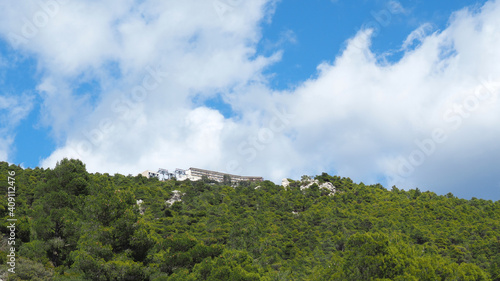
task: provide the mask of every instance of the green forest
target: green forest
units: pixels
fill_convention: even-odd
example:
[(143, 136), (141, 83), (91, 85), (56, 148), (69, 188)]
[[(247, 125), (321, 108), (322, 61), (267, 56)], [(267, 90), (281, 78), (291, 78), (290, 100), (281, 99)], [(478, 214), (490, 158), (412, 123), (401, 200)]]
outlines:
[[(1, 229), (3, 237), (0, 249), (0, 275), (9, 280), (279, 280), (500, 280), (500, 202), (473, 198), (469, 200), (457, 198), (451, 193), (441, 195), (417, 189), (405, 191), (394, 187), (387, 189), (380, 185), (366, 185), (341, 176), (321, 175), (292, 180), (287, 188), (269, 181), (260, 182), (218, 183), (207, 179), (200, 181), (161, 180), (135, 175), (88, 173), (81, 160), (63, 159), (52, 169), (26, 169), (0, 161), (0, 181), (4, 194), (0, 209), (4, 222)], [(335, 195), (313, 183), (307, 190), (300, 187), (314, 179), (322, 183), (329, 182), (336, 187)], [(16, 221), (15, 245), (9, 245), (10, 230), (7, 221), (14, 217)], [(15, 273), (8, 272), (9, 252), (15, 246)], [(15, 210), (9, 203), (8, 187), (15, 183)], [(174, 194), (182, 195), (180, 201), (170, 204)]]

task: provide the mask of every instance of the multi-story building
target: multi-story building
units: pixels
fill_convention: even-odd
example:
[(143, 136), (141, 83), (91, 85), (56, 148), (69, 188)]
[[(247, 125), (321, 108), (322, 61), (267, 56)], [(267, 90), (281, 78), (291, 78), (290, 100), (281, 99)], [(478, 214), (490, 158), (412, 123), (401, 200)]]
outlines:
[(160, 179), (163, 174), (164, 179), (168, 179), (175, 178), (180, 181), (188, 179), (194, 181), (201, 180), (205, 178), (219, 182), (230, 181), (233, 183), (244, 181), (259, 182), (263, 181), (263, 177), (247, 176), (243, 176), (224, 173), (191, 167), (187, 170), (181, 169), (176, 169), (174, 173), (168, 173), (168, 171), (164, 169), (160, 169), (157, 173), (149, 171), (142, 172), (142, 175), (148, 178), (152, 177), (156, 177)]

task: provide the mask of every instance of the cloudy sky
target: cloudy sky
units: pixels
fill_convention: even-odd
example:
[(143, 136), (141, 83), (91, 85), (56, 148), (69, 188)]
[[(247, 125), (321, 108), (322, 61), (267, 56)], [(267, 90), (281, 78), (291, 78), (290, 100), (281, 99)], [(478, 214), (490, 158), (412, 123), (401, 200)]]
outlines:
[(37, 1), (4, 1), (0, 3), (0, 160), (28, 167), (52, 167), (64, 157), (79, 158), (85, 162), (90, 172), (136, 174), (146, 170), (198, 167), (236, 174), (261, 176), (278, 183), (285, 177), (299, 179), (302, 175), (335, 174), (368, 184), (380, 183), (389, 188), (393, 185), (406, 189), (415, 188), (466, 198), (500, 199), (500, 1), (454, 1), (330, 0), (301, 1), (297, 0), (212, 0), (206, 1), (120, 0), (94, 1), (41, 0)]

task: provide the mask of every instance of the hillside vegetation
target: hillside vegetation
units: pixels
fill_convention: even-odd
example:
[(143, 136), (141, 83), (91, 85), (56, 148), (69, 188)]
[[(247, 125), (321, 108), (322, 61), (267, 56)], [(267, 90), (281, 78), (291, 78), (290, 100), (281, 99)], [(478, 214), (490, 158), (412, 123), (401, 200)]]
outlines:
[[(321, 183), (330, 182), (337, 188), (334, 195), (315, 184), (301, 191), (302, 181), (292, 181), (287, 189), (268, 181), (257, 183), (244, 182), (234, 187), (208, 181), (163, 181), (130, 175), (88, 174), (82, 161), (64, 159), (53, 169), (25, 169), (0, 161), (0, 183), (6, 195), (9, 171), (15, 171), (16, 193), (16, 274), (8, 274), (10, 280), (301, 280), (500, 280), (500, 203), (478, 199), (467, 200), (456, 198), (450, 193), (444, 196), (418, 190), (404, 191), (394, 187), (389, 191), (380, 185), (369, 186), (341, 177), (324, 174), (314, 177)], [(4, 222), (1, 229), (3, 235), (0, 254), (1, 274), (6, 275), (9, 230)], [(0, 202), (0, 213), (5, 223), (9, 217), (7, 195)], [(183, 200), (172, 204), (165, 202), (173, 197), (175, 189)]]

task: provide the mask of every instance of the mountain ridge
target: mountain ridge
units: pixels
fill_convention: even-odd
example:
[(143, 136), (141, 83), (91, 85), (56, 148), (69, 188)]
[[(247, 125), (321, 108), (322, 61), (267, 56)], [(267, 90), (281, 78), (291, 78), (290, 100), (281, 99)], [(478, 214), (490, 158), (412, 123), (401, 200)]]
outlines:
[[(10, 173), (15, 173), (16, 202), (16, 274), (9, 273), (9, 280), (500, 280), (500, 202), (474, 198), (470, 200), (456, 198), (453, 194), (441, 195), (417, 189), (405, 191), (394, 187), (389, 191), (379, 184), (368, 186), (340, 176), (331, 176), (325, 173), (312, 178), (305, 176), (300, 180), (287, 180), (287, 187), (269, 182), (241, 182), (233, 186), (206, 181), (185, 181), (149, 179), (140, 175), (132, 176), (87, 173), (84, 163), (79, 160), (63, 159), (52, 169), (26, 169), (0, 161), (0, 183), (7, 187)], [(9, 229), (3, 223), (2, 230), (4, 237), (0, 248), (1, 274), (5, 277), (8, 272), (7, 258)], [(9, 214), (8, 200), (1, 200), (0, 211), (6, 222)], [(333, 186), (335, 193), (330, 189), (320, 186)]]

